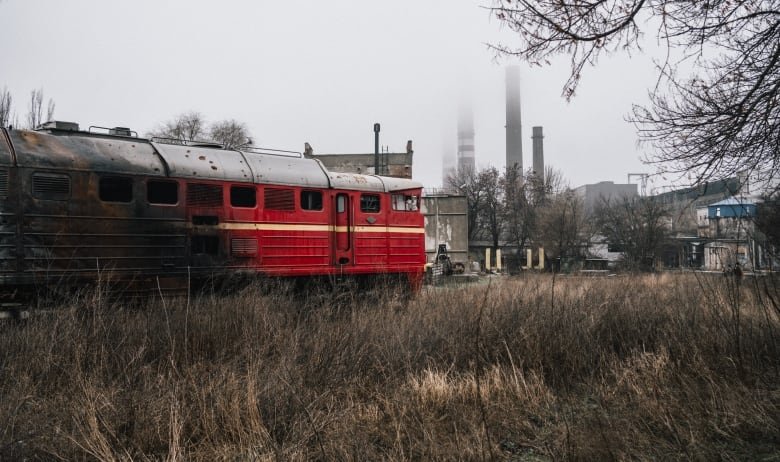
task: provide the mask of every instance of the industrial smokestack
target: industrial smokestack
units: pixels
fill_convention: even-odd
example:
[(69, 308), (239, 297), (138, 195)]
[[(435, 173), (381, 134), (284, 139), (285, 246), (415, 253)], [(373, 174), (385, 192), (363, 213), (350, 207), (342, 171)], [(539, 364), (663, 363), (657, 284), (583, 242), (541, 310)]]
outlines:
[(532, 127), (532, 144), (533, 166), (533, 174), (544, 181), (545, 170), (544, 166), (543, 143), (543, 127), (539, 126)]
[(521, 175), (523, 171), (522, 148), (521, 109), (519, 80), (520, 80), (519, 68), (515, 66), (506, 67), (506, 165), (507, 169), (516, 168)]
[(457, 167), (458, 173), (471, 171), (475, 171), (475, 146), (474, 137), (475, 139), (473, 116), (471, 105), (469, 102), (460, 102), (458, 113), (458, 136), (457, 159)]

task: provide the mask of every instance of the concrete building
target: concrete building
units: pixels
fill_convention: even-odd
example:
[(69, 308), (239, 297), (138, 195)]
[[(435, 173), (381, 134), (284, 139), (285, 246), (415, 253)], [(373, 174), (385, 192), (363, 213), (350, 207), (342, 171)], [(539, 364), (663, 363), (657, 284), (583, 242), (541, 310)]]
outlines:
[(638, 196), (638, 191), (637, 184), (616, 184), (611, 181), (603, 181), (598, 183), (579, 186), (574, 191), (583, 201), (584, 206), (586, 213), (592, 213), (596, 207), (604, 200), (608, 200), (613, 201)]
[(506, 68), (505, 80), (506, 92), (505, 96), (506, 100), (506, 167), (511, 168), (515, 167), (521, 172), (523, 172), (522, 131), (521, 116), (520, 85), (520, 74), (519, 67), (511, 66)]
[[(375, 157), (374, 153), (346, 154), (314, 154), (311, 150), (307, 149), (305, 156), (319, 160), (329, 171), (348, 173), (375, 174), (375, 169), (374, 167)], [(379, 168), (377, 173), (381, 175), (388, 176), (412, 179), (413, 152), (411, 140), (407, 142), (406, 152), (401, 153), (393, 152), (382, 152), (379, 156)]]
[(425, 249), (428, 262), (433, 262), (439, 245), (446, 244), (451, 261), (467, 264), (468, 259), (469, 244), (468, 239), (468, 219), (467, 214), (468, 208), (466, 196), (451, 194), (443, 190), (425, 190), (420, 208), (425, 220)]
[(699, 236), (703, 245), (703, 251), (704, 269), (717, 271), (733, 267), (738, 263), (743, 269), (750, 270), (766, 267), (770, 260), (766, 251), (764, 241), (755, 228), (754, 219), (757, 215), (757, 208), (756, 201), (744, 196), (736, 196), (710, 204), (705, 207), (700, 207), (697, 214), (699, 219)]

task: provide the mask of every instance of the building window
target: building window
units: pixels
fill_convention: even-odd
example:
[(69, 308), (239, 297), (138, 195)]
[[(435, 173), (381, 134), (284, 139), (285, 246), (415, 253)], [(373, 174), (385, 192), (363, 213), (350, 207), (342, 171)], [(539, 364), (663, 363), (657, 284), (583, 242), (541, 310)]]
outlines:
[(151, 180), (147, 182), (147, 200), (150, 204), (161, 205), (173, 205), (178, 203), (178, 183), (174, 181), (167, 181)]
[(67, 200), (70, 196), (71, 189), (70, 178), (68, 175), (61, 174), (39, 173), (37, 172), (32, 174), (32, 188), (33, 196), (40, 199), (55, 200)]
[(131, 178), (123, 177), (101, 177), (99, 183), (99, 196), (101, 201), (108, 202), (113, 202), (128, 203), (132, 201), (133, 197), (133, 182)]
[(399, 194), (392, 194), (392, 204), (393, 210), (402, 211), (418, 211), (418, 196)]
[(304, 210), (322, 210), (323, 206), (322, 193), (319, 191), (309, 191), (305, 190), (301, 192), (301, 208)]
[(253, 208), (257, 205), (256, 193), (256, 189), (254, 186), (250, 187), (242, 186), (231, 186), (230, 192), (231, 206), (236, 207)]
[(375, 213), (380, 211), (380, 196), (372, 194), (361, 194), (360, 206), (361, 210), (363, 212)]

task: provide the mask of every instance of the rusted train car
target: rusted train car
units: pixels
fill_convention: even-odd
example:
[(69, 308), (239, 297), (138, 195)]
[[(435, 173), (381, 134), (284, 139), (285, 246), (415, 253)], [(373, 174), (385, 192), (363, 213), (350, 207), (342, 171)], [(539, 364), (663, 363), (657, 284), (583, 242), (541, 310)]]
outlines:
[(110, 279), (130, 286), (159, 285), (161, 290), (180, 287), (183, 279), (191, 280), (242, 273), (299, 278), (346, 276), (365, 279), (382, 274), (396, 276), (411, 287), (420, 285), (425, 261), (423, 219), (417, 203), (421, 195), (421, 184), (405, 179), (329, 172), (315, 159), (253, 149), (227, 150), (218, 146), (140, 138), (125, 128), (81, 131), (74, 123), (50, 122), (36, 131), (1, 129), (0, 138), (0, 287), (6, 295), (32, 288)]

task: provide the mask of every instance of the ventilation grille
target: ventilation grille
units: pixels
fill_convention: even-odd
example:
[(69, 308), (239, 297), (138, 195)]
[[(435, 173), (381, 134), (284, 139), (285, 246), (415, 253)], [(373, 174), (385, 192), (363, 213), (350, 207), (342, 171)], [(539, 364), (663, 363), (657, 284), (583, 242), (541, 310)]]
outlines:
[(66, 175), (41, 173), (33, 173), (32, 178), (32, 187), (33, 195), (38, 198), (54, 200), (64, 200), (70, 197), (70, 177)]
[(0, 196), (6, 197), (8, 193), (8, 176), (9, 174), (7, 170), (0, 169)]
[(187, 201), (189, 206), (202, 207), (223, 207), (223, 191), (221, 186), (202, 184), (188, 184), (187, 189)]
[(264, 203), (266, 209), (286, 211), (295, 211), (294, 191), (290, 189), (285, 189), (265, 188), (265, 196)]
[(231, 248), (233, 256), (247, 257), (256, 256), (258, 248), (258, 243), (257, 239), (253, 238), (233, 238), (231, 241)]

